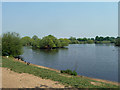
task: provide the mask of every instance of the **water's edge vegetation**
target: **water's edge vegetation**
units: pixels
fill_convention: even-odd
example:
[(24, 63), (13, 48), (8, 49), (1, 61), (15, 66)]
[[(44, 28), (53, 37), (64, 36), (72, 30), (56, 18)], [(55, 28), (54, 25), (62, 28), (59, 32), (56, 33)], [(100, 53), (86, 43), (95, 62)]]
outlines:
[(2, 47), (2, 56), (14, 56), (21, 55), (23, 53), (22, 48), (22, 46), (31, 46), (32, 48), (43, 49), (49, 49), (64, 48), (64, 47), (69, 45), (70, 44), (94, 44), (92, 43), (99, 44), (108, 44), (113, 43), (117, 46), (120, 46), (120, 37), (114, 38), (116, 37), (107, 37), (109, 36), (105, 37), (97, 36), (94, 38), (77, 38), (77, 39), (74, 37), (70, 37), (69, 39), (65, 38), (62, 38), (58, 39), (52, 35), (50, 35), (46, 36), (41, 39), (39, 38), (35, 35), (31, 38), (28, 36), (23, 37), (21, 38), (19, 34), (14, 32), (7, 32), (9, 33), (4, 33), (2, 37), (2, 42), (0, 42), (1, 43), (3, 44), (0, 44), (0, 47)]
[(60, 72), (53, 71), (48, 69), (37, 67), (32, 65), (28, 65), (25, 63), (24, 63), (14, 60), (14, 58), (10, 58), (9, 56), (9, 58), (3, 57), (2, 60), (2, 67), (8, 68), (13, 71), (20, 73), (25, 73), (32, 74), (39, 77), (46, 79), (50, 79), (54, 81), (58, 81), (60, 83), (65, 85), (66, 87), (69, 86), (76, 88), (118, 88), (118, 85), (117, 85), (110, 83), (99, 81), (94, 80), (83, 77), (72, 76), (65, 74), (65, 75), (60, 73)]

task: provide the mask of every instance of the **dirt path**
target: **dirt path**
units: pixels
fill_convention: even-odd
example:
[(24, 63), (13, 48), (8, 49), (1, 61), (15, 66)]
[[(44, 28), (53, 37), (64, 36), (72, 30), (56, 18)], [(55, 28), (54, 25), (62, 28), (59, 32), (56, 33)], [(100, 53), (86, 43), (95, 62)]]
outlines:
[(6, 68), (2, 68), (2, 88), (38, 88), (36, 87), (43, 88), (64, 88), (64, 85), (62, 85), (57, 82), (50, 80), (43, 79), (39, 77), (25, 73), (20, 74), (12, 71)]

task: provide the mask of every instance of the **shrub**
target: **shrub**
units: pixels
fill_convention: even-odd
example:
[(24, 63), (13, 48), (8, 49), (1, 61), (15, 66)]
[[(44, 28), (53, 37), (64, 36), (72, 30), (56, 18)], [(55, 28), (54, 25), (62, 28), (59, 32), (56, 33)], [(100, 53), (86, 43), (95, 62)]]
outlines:
[(15, 56), (23, 54), (22, 53), (22, 45), (19, 34), (14, 32), (10, 33), (12, 32), (7, 32), (9, 33), (4, 33), (2, 37), (2, 55), (5, 56)]
[(77, 72), (75, 71), (74, 70), (72, 74), (75, 76), (77, 76)]
[(72, 72), (72, 71), (68, 69), (66, 70), (61, 70), (61, 73), (68, 73), (66, 74), (77, 76), (77, 72), (75, 71)]

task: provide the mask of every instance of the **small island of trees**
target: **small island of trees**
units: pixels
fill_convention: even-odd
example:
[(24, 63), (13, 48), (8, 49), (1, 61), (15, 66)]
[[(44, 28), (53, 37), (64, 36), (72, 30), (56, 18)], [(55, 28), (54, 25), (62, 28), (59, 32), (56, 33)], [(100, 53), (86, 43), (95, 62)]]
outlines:
[(35, 35), (31, 38), (27, 36), (22, 38), (21, 37), (21, 41), (24, 47), (25, 46), (32, 46), (34, 48), (45, 49), (49, 49), (62, 48), (65, 46), (68, 46), (70, 42), (70, 40), (65, 38), (64, 39), (62, 38), (58, 39), (52, 35), (50, 35), (46, 36), (41, 39), (39, 38)]

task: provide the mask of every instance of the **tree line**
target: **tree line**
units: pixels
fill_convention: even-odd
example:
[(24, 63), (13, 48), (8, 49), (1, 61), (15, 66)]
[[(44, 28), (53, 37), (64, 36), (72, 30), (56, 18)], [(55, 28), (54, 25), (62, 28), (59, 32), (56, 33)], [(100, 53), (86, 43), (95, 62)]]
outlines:
[(68, 39), (72, 42), (69, 43), (74, 44), (93, 44), (93, 43), (97, 44), (101, 44), (114, 43), (116, 42), (116, 38), (114, 37), (107, 37), (109, 36), (105, 37), (99, 36), (101, 37), (97, 36), (94, 38), (81, 38), (71, 37)]
[(42, 38), (38, 38), (38, 36), (34, 35), (32, 38), (28, 36), (23, 37), (21, 38), (19, 34), (14, 32), (7, 32), (9, 33), (4, 33), (0, 39), (2, 38), (2, 42), (0, 42), (0, 50), (1, 48), (1, 44), (2, 46), (2, 56), (14, 56), (21, 55), (23, 53), (22, 48), (24, 46), (30, 46), (34, 48), (43, 49), (49, 49), (62, 48), (69, 45), (70, 44), (86, 44), (86, 43), (90, 44), (94, 43), (96, 44), (101, 43), (99, 44), (106, 43), (115, 43), (116, 46), (120, 46), (120, 37), (115, 38), (113, 37), (101, 37), (97, 36), (94, 38), (79, 38), (71, 37), (67, 39), (68, 38), (62, 38), (58, 39), (52, 35), (45, 36)]
[(58, 39), (52, 35), (49, 35), (42, 38), (41, 39), (39, 38), (35, 35), (31, 38), (27, 36), (21, 38), (19, 34), (14, 32), (7, 32), (9, 33), (4, 33), (2, 37), (2, 56), (14, 56), (14, 57), (18, 55), (21, 55), (23, 53), (22, 48), (22, 46), (32, 46), (33, 48), (44, 49), (49, 49), (62, 48), (69, 45), (70, 41), (70, 40), (66, 38), (62, 38)]

